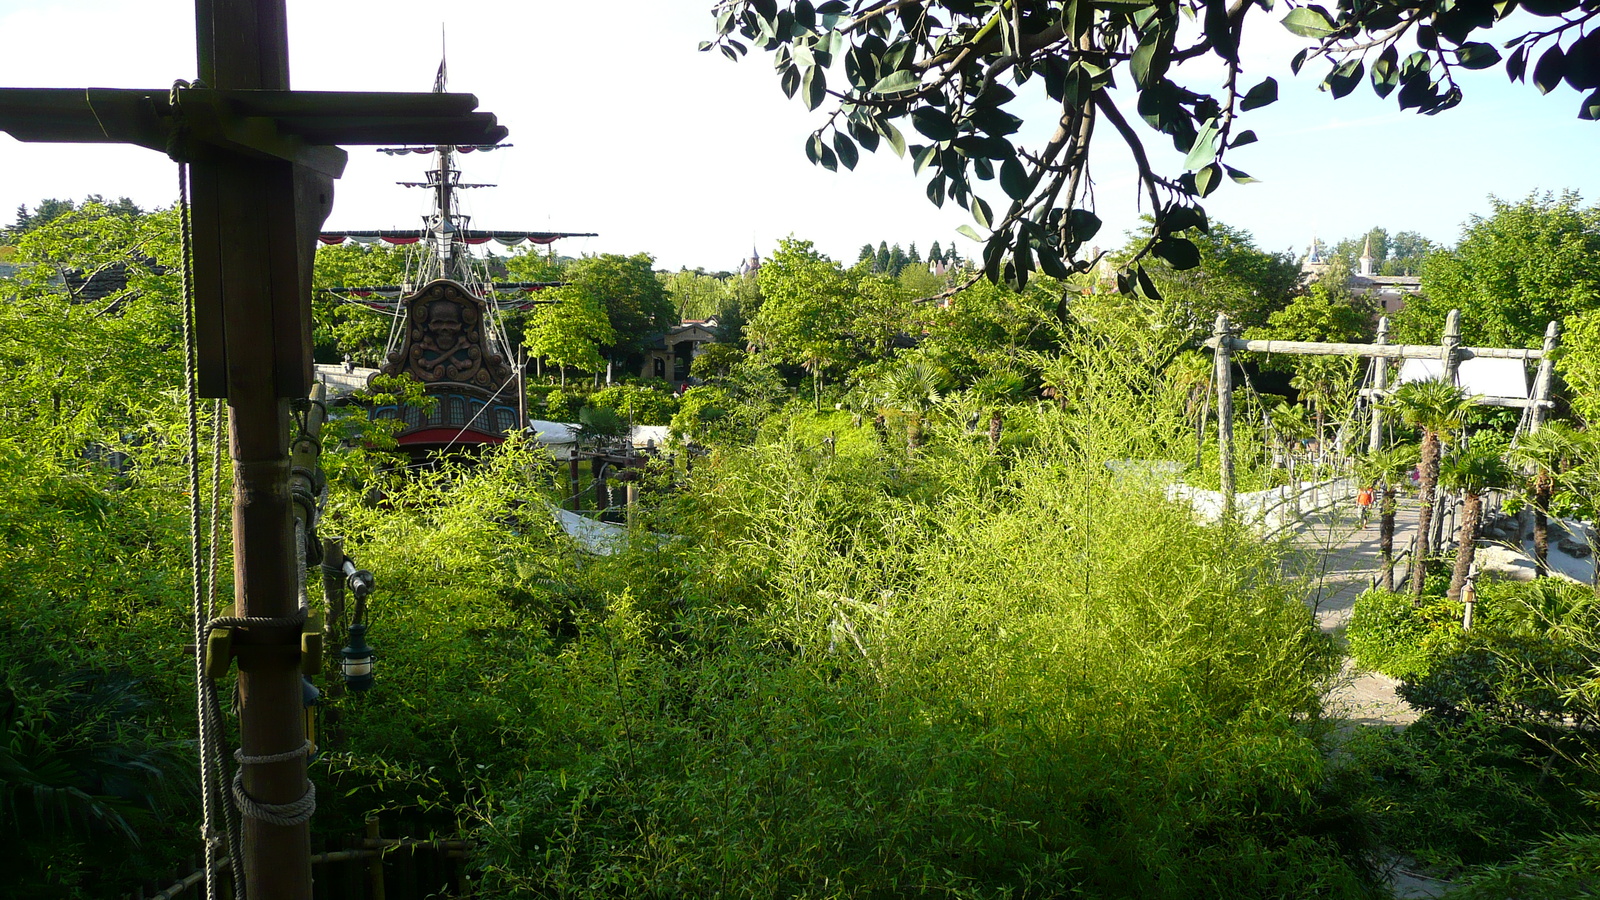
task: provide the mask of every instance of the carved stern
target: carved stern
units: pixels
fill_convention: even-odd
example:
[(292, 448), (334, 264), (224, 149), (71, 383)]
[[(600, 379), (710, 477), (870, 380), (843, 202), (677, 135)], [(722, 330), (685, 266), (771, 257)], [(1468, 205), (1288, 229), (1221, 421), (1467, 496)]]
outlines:
[(380, 374), (394, 376), (405, 375), (420, 381), (432, 402), (429, 409), (403, 404), (382, 406), (373, 410), (373, 418), (397, 418), (405, 424), (397, 439), (401, 447), (415, 451), (498, 443), (519, 425), (516, 383), (513, 370), (486, 331), (490, 313), (485, 302), (456, 281), (441, 279), (429, 283), (401, 303), (406, 323), (405, 337), (380, 369)]

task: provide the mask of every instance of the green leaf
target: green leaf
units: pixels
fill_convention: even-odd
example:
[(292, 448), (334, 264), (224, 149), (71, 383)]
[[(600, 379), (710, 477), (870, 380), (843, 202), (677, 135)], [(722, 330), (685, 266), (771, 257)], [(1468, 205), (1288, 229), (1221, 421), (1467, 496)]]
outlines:
[(820, 133), (814, 133), (809, 138), (806, 145), (806, 152), (808, 159), (811, 163), (816, 164), (821, 161), (821, 152), (824, 147)]
[(1222, 176), (1221, 168), (1214, 163), (1203, 168), (1195, 174), (1194, 179), (1197, 192), (1202, 198), (1210, 195), (1220, 184)]
[(837, 171), (838, 161), (837, 157), (833, 150), (824, 144), (820, 149), (821, 163), (823, 167), (831, 171)]
[(1237, 148), (1257, 141), (1258, 139), (1255, 133), (1251, 130), (1245, 130), (1235, 136), (1230, 145), (1231, 148)]
[(1524, 80), (1529, 50), (1531, 45), (1518, 46), (1507, 60), (1506, 69), (1509, 80), (1515, 82)]
[(1219, 135), (1216, 119), (1208, 119), (1201, 128), (1195, 139), (1183, 164), (1185, 169), (1191, 171), (1198, 169), (1216, 159), (1217, 143)]
[(913, 70), (900, 69), (892, 72), (882, 78), (870, 88), (872, 93), (896, 93), (915, 89), (920, 86), (920, 76)]
[(1258, 180), (1240, 170), (1228, 166), (1224, 166), (1224, 168), (1231, 179), (1237, 183), (1244, 184), (1257, 182)]
[(1564, 74), (1564, 55), (1558, 43), (1550, 47), (1541, 57), (1536, 66), (1533, 75), (1534, 84), (1541, 94), (1547, 94), (1559, 84)]
[(1281, 21), (1285, 28), (1299, 36), (1318, 39), (1328, 36), (1336, 30), (1335, 24), (1325, 11), (1315, 6), (1303, 6), (1293, 10)]
[(980, 197), (973, 196), (970, 210), (979, 226), (987, 229), (992, 227), (992, 211), (988, 203)]
[(875, 123), (880, 131), (889, 142), (891, 148), (897, 156), (903, 158), (906, 152), (906, 146), (903, 136), (897, 127), (888, 121), (879, 121)]
[(1136, 266), (1135, 274), (1140, 292), (1150, 299), (1160, 301), (1162, 297), (1154, 281), (1142, 266)]
[(1600, 89), (1597, 89), (1586, 97), (1581, 104), (1578, 118), (1591, 121), (1600, 120)]
[(1013, 156), (1002, 161), (999, 173), (1000, 184), (1007, 195), (1014, 200), (1024, 200), (1029, 193), (1029, 185), (1023, 165)]
[(1482, 69), (1490, 67), (1498, 63), (1501, 58), (1499, 51), (1490, 44), (1482, 42), (1470, 42), (1461, 45), (1456, 51), (1461, 65), (1469, 69)]
[(1398, 55), (1395, 46), (1391, 45), (1385, 48), (1373, 65), (1370, 72), (1370, 79), (1374, 92), (1381, 98), (1386, 98), (1399, 83)]
[(932, 140), (941, 142), (951, 140), (957, 136), (958, 130), (947, 113), (935, 107), (924, 106), (912, 111), (912, 123), (915, 129)]
[(1208, 220), (1203, 210), (1197, 206), (1185, 206), (1173, 205), (1167, 210), (1163, 218), (1163, 224), (1168, 232), (1176, 232), (1194, 228), (1204, 233), (1209, 231)]
[(859, 160), (859, 154), (853, 141), (845, 134), (836, 130), (833, 137), (833, 145), (841, 163), (848, 169), (853, 170)]
[(1240, 105), (1241, 111), (1248, 111), (1271, 104), (1278, 99), (1278, 84), (1272, 77), (1268, 77), (1260, 83), (1250, 89), (1243, 97)]
[(920, 175), (925, 168), (937, 158), (938, 148), (935, 144), (921, 147), (914, 147), (915, 152), (914, 163), (914, 174)]
[(880, 134), (872, 128), (870, 122), (865, 122), (852, 120), (848, 123), (847, 127), (850, 134), (862, 148), (869, 153), (875, 152), (880, 144)]
[(825, 70), (820, 66), (814, 65), (806, 68), (802, 83), (805, 104), (809, 110), (815, 110), (820, 106), (825, 98), (826, 90), (826, 79)]
[(1152, 29), (1141, 41), (1132, 54), (1129, 65), (1136, 84), (1141, 89), (1158, 80), (1164, 75), (1170, 63), (1171, 44), (1164, 40), (1161, 29)]
[(1365, 74), (1363, 65), (1360, 59), (1349, 59), (1336, 66), (1324, 80), (1323, 85), (1328, 88), (1336, 99), (1344, 97), (1351, 93), (1360, 82)]
[(941, 173), (936, 173), (932, 180), (928, 184), (926, 190), (926, 194), (929, 200), (937, 207), (942, 207), (945, 198), (944, 177)]
[(1197, 267), (1201, 260), (1199, 250), (1193, 242), (1183, 238), (1167, 238), (1157, 242), (1152, 251), (1157, 256), (1165, 260), (1176, 270), (1184, 270)]
[(1218, 57), (1228, 62), (1237, 64), (1239, 61), (1237, 51), (1237, 37), (1233, 31), (1228, 15), (1227, 0), (1206, 0), (1204, 14), (1204, 31)]
[(1073, 209), (1070, 213), (1069, 223), (1074, 240), (1080, 243), (1088, 241), (1096, 235), (1102, 226), (1102, 222), (1097, 215), (1087, 209)]
[(789, 65), (780, 73), (780, 86), (787, 97), (792, 99), (800, 87), (801, 79), (800, 73), (797, 67)]
[(983, 239), (976, 230), (969, 225), (963, 224), (956, 228), (957, 233), (969, 238), (974, 241), (981, 242)]

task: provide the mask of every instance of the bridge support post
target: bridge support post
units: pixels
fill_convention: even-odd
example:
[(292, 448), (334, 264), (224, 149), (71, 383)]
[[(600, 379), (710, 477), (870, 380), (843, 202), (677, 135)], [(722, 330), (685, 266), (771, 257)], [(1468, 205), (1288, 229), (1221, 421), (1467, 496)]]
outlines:
[(1235, 481), (1233, 439), (1233, 416), (1232, 351), (1229, 345), (1229, 318), (1224, 314), (1219, 314), (1216, 320), (1214, 336), (1215, 348), (1215, 376), (1217, 381), (1220, 487), (1223, 498), (1223, 519), (1231, 519), (1234, 513), (1235, 499)]
[[(1381, 405), (1382, 395), (1387, 386), (1387, 359), (1380, 356), (1374, 356), (1370, 363), (1373, 367), (1373, 392), (1369, 397), (1369, 404), (1372, 417), (1368, 446), (1369, 454), (1376, 453), (1382, 448), (1383, 436), (1383, 413)], [(1382, 345), (1387, 344), (1388, 328), (1388, 317), (1380, 317), (1375, 338), (1375, 344)]]

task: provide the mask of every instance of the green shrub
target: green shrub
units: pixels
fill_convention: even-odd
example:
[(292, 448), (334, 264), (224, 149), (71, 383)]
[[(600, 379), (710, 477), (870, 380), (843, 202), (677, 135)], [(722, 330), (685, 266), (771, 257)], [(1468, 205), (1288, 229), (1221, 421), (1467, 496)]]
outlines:
[(1460, 605), (1437, 599), (1416, 608), (1412, 594), (1369, 589), (1357, 598), (1346, 634), (1350, 654), (1358, 666), (1397, 678), (1406, 678), (1425, 671), (1430, 663), (1434, 644), (1444, 636), (1460, 629), (1462, 609)]
[(677, 406), (677, 399), (662, 381), (646, 385), (619, 384), (600, 389), (590, 394), (587, 401), (590, 406), (612, 410), (623, 421), (638, 425), (665, 425), (670, 423)]
[(558, 388), (549, 392), (545, 398), (545, 415), (548, 421), (569, 422), (576, 421), (577, 411), (582, 405), (581, 400)]
[(1575, 766), (1554, 765), (1546, 747), (1516, 731), (1474, 715), (1453, 723), (1428, 717), (1403, 730), (1377, 729), (1360, 731), (1346, 747), (1353, 762), (1352, 774), (1367, 783), (1366, 805), (1379, 811), (1380, 836), (1385, 846), (1429, 865), (1448, 869), (1508, 861), (1537, 844), (1543, 835), (1562, 830), (1586, 830), (1587, 813), (1581, 799), (1584, 787), (1593, 788), (1592, 779)]

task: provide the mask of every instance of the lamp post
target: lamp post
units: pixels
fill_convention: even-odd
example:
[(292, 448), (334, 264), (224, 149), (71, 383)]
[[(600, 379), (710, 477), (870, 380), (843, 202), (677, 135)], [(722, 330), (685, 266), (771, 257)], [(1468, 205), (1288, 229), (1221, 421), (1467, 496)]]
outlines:
[(375, 580), (370, 572), (356, 567), (354, 561), (347, 556), (342, 564), (346, 581), (356, 600), (355, 608), (348, 631), (348, 643), (340, 652), (340, 666), (346, 687), (353, 692), (360, 693), (370, 689), (373, 683), (373, 651), (366, 641), (367, 625), (365, 621), (366, 599), (375, 587)]

